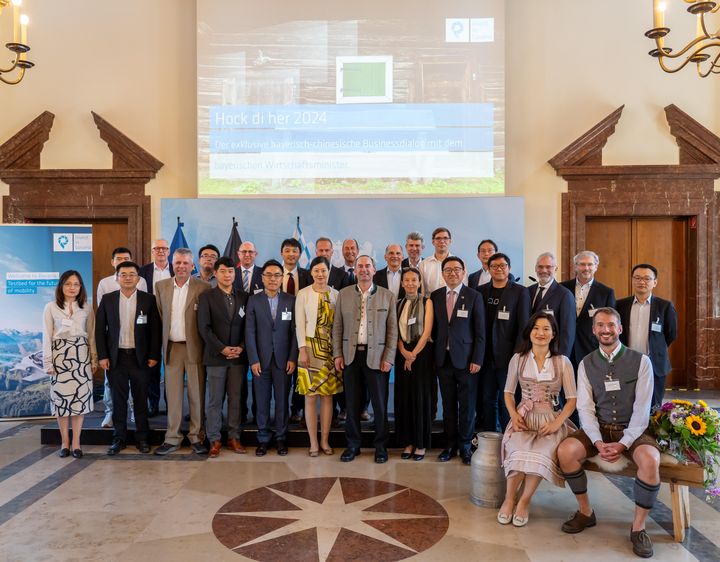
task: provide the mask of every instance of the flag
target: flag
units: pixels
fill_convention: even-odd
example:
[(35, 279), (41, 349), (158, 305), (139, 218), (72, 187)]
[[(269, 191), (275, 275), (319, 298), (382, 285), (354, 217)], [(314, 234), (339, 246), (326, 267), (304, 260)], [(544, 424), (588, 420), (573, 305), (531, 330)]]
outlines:
[[(170, 246), (170, 254), (169, 258), (172, 263), (174, 252), (179, 248), (189, 248), (189, 245), (187, 241), (183, 232), (182, 228), (184, 224), (180, 219), (180, 217), (177, 217), (177, 225), (175, 233), (172, 239)], [(196, 273), (197, 269), (194, 266), (192, 274)]]
[(300, 216), (297, 217), (296, 226), (293, 234), (293, 238), (299, 241), (301, 246), (301, 253), (299, 261), (299, 266), (303, 268), (307, 268), (311, 260), (311, 256), (300, 225)]
[(232, 217), (232, 226), (229, 237), (223, 252), (223, 257), (228, 257), (232, 259), (235, 264), (238, 260), (237, 253), (242, 242), (241, 238), (237, 229), (238, 223), (235, 219), (235, 217)]

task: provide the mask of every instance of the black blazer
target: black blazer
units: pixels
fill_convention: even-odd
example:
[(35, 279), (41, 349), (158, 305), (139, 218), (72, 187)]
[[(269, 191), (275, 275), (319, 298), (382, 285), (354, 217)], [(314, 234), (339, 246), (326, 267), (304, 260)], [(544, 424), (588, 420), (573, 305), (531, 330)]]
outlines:
[[(375, 285), (389, 289), (387, 277), (387, 272), (388, 268), (386, 267), (376, 272), (373, 278), (373, 282)], [(397, 298), (398, 301), (405, 297), (405, 292), (401, 283), (399, 290)]]
[[(605, 307), (616, 308), (616, 300), (614, 289), (594, 280), (588, 293), (579, 315), (576, 315), (576, 327), (573, 351), (570, 357), (572, 363), (576, 369), (584, 357), (598, 348), (599, 344), (592, 332), (592, 318), (590, 314), (590, 310)], [(559, 283), (566, 288), (575, 296), (576, 278)]]
[[(251, 276), (249, 294), (253, 294), (264, 289), (264, 285), (262, 279), (262, 272), (261, 268), (254, 264)], [(243, 290), (242, 277), (242, 268), (237, 265), (235, 278), (233, 284), (233, 289)]]
[[(652, 295), (650, 306), (650, 321), (648, 327), (648, 348), (654, 374), (659, 377), (666, 376), (671, 370), (668, 348), (677, 337), (677, 313), (672, 302)], [(621, 317), (623, 331), (620, 337), (622, 343), (628, 346), (630, 331), (630, 321), (631, 309), (634, 297), (630, 296), (617, 301), (617, 309)], [(652, 325), (661, 323), (660, 331), (654, 331)]]
[[(510, 314), (509, 320), (494, 319), (492, 333), (492, 346), (494, 363), (496, 367), (507, 367), (521, 338), (521, 334), (527, 323), (530, 315), (530, 301), (528, 292), (525, 287), (514, 282), (509, 282), (499, 299), (498, 311), (506, 311)], [(481, 285), (478, 290), (482, 296), (483, 304), (489, 298), (492, 282)]]
[[(407, 257), (403, 259), (401, 263), (401, 268), (411, 267), (410, 266), (409, 257)], [(422, 257), (420, 262), (421, 264), (422, 262)]]
[[(151, 262), (142, 266), (139, 271), (139, 276), (145, 279), (147, 286), (147, 291), (150, 295), (154, 293), (153, 280), (154, 267), (154, 264), (155, 263)], [(174, 276), (173, 268), (171, 262), (167, 265), (169, 266), (170, 276)]]
[[(147, 363), (150, 359), (159, 361), (161, 356), (162, 326), (154, 295), (138, 290), (137, 297), (134, 326), (135, 350), (138, 363), (142, 368), (148, 368)], [(103, 296), (97, 311), (95, 331), (98, 360), (109, 359), (112, 369), (117, 365), (119, 352), (120, 320), (119, 311), (120, 291), (114, 291)], [(147, 317), (147, 322), (142, 324), (136, 322), (141, 313)]]
[[(448, 341), (451, 361), (454, 368), (459, 369), (468, 369), (471, 362), (482, 366), (485, 349), (485, 329), (484, 303), (480, 293), (463, 285), (456, 301), (451, 320), (448, 324), (447, 311), (447, 287), (441, 287), (431, 294), (435, 314), (433, 328), (433, 336), (435, 355), (435, 362), (438, 367), (443, 365)], [(468, 311), (467, 317), (457, 316), (460, 310)]]
[(200, 294), (198, 302), (198, 332), (205, 343), (203, 358), (203, 364), (207, 366), (225, 366), (243, 364), (247, 364), (247, 356), (245, 350), (238, 359), (229, 360), (220, 352), (227, 346), (240, 346), (245, 348), (244, 336), (245, 330), (246, 307), (248, 296), (245, 292), (234, 288), (232, 293), (234, 305), (232, 311), (228, 310), (225, 293), (217, 287)]
[[(468, 278), (468, 286), (474, 289), (479, 290), (479, 286), (478, 284), (482, 269), (475, 272), (471, 273)], [(517, 282), (518, 280), (512, 273), (508, 273), (508, 282)]]
[(334, 288), (339, 291), (350, 284), (347, 274), (344, 268), (339, 268), (331, 265), (331, 267), (328, 279), (328, 285)]
[[(540, 302), (536, 304), (535, 311), (541, 311), (552, 310), (556, 321), (558, 325), (559, 335), (558, 341), (560, 353), (566, 357), (570, 357), (572, 352), (575, 338), (575, 328), (576, 322), (575, 301), (574, 294), (554, 280)], [(539, 286), (536, 282), (527, 288), (529, 294), (531, 310), (531, 315), (533, 310), (532, 303)]]

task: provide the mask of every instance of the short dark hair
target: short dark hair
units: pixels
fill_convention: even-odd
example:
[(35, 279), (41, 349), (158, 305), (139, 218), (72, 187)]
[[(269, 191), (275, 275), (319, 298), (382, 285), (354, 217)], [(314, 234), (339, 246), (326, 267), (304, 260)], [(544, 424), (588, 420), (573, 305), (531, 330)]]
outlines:
[(477, 250), (479, 253), (481, 245), (488, 243), (492, 245), (496, 254), (498, 251), (498, 247), (496, 243), (493, 240), (489, 239), (484, 239), (479, 242)]
[(414, 267), (406, 267), (402, 269), (401, 276), (401, 283), (407, 273), (414, 273), (417, 275), (419, 283), (420, 282), (422, 282), (422, 276), (418, 268)]
[(132, 261), (124, 261), (117, 265), (115, 270), (117, 274), (121, 268), (134, 268), (137, 274), (139, 274), (140, 266), (136, 263)]
[(282, 241), (281, 246), (281, 252), (287, 246), (293, 247), (296, 248), (301, 251), (302, 247), (300, 243), (297, 239), (293, 238), (287, 238)]
[(278, 261), (274, 259), (270, 259), (265, 262), (262, 267), (262, 273), (264, 273), (267, 268), (273, 266), (278, 267), (282, 272), (283, 268), (282, 264)]
[(229, 257), (223, 256), (216, 261), (214, 265), (214, 270), (217, 271), (220, 266), (224, 266), (228, 268), (234, 269), (235, 265), (234, 261)]
[(631, 275), (633, 275), (637, 269), (643, 268), (644, 269), (650, 269), (653, 273), (657, 280), (658, 274), (657, 268), (650, 264), (645, 263), (641, 263), (636, 265), (632, 268)]
[(87, 300), (87, 295), (84, 283), (81, 274), (75, 270), (66, 270), (60, 277), (55, 292), (55, 302), (59, 309), (63, 309), (64, 307), (65, 299), (63, 291), (63, 285), (67, 282), (70, 277), (75, 276), (77, 277), (80, 284), (80, 290), (76, 299), (79, 308), (83, 308), (83, 307)]
[(534, 327), (537, 320), (543, 318), (549, 321), (553, 334), (553, 338), (549, 345), (549, 349), (551, 356), (560, 355), (558, 332), (558, 326), (553, 314), (541, 310), (537, 312), (530, 317), (521, 334), (521, 340), (517, 346), (515, 352), (521, 354), (527, 354), (532, 348), (532, 343), (530, 340), (530, 335)]
[(464, 269), (465, 269), (465, 265), (463, 261), (460, 257), (451, 255), (444, 258), (441, 265), (441, 269), (444, 269), (446, 264), (447, 263), (451, 261), (455, 261), (460, 263), (463, 268)]
[(442, 232), (447, 232), (449, 238), (453, 238), (452, 237), (451, 233), (448, 228), (444, 227), (437, 227), (437, 228), (433, 230), (431, 237), (433, 240), (436, 236), (436, 235)]
[(218, 248), (212, 244), (207, 244), (200, 248), (198, 252), (198, 259), (205, 250), (210, 250), (214, 251), (217, 254), (218, 258), (221, 254)]
[(112, 259), (114, 259), (117, 254), (122, 254), (126, 253), (130, 255), (131, 259), (132, 257), (132, 252), (129, 248), (125, 247), (116, 247), (112, 252), (111, 260)]
[(593, 314), (593, 318), (592, 323), (594, 326), (595, 317), (598, 313), (610, 315), (615, 317), (619, 326), (623, 325), (621, 317), (619, 313), (615, 308), (609, 307), (596, 308)]
[(329, 271), (330, 267), (330, 264), (328, 260), (323, 256), (316, 256), (310, 263), (308, 269), (310, 272), (316, 265), (320, 264), (324, 264), (328, 269)]
[(500, 252), (496, 252), (487, 259), (488, 267), (490, 266), (492, 262), (500, 259), (504, 259), (506, 260), (509, 267), (511, 267), (511, 261), (509, 257), (505, 254)]
[(329, 242), (333, 247), (333, 242), (330, 238), (323, 236), (320, 237), (315, 241), (316, 247), (318, 243), (326, 241), (327, 242)]

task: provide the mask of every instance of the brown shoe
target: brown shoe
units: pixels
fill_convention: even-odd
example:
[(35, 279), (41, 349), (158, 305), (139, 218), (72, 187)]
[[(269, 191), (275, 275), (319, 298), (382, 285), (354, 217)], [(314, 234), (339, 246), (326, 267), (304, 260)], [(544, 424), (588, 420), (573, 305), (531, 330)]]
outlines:
[(217, 457), (220, 453), (222, 446), (222, 445), (221, 441), (213, 441), (210, 448), (208, 453), (211, 458)]
[(246, 450), (238, 439), (230, 438), (228, 441), (227, 445), (229, 449), (238, 454), (245, 454)]
[(562, 525), (561, 530), (564, 532), (572, 534), (579, 533), (588, 527), (592, 527), (596, 525), (596, 518), (593, 510), (590, 516), (587, 516), (576, 510), (575, 514)]
[(649, 558), (653, 556), (653, 544), (645, 529), (636, 532), (631, 530), (630, 537), (633, 547), (633, 552), (638, 556), (644, 558)]

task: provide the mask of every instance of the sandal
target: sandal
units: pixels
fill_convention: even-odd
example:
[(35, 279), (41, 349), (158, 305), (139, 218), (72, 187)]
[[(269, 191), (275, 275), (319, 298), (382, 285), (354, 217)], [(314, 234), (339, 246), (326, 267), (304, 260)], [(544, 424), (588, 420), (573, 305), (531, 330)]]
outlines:
[(309, 457), (318, 457), (319, 453), (319, 451), (317, 450), (309, 450), (308, 453)]
[(329, 456), (334, 454), (334, 450), (330, 447), (326, 448), (323, 448), (322, 450), (324, 454)]

